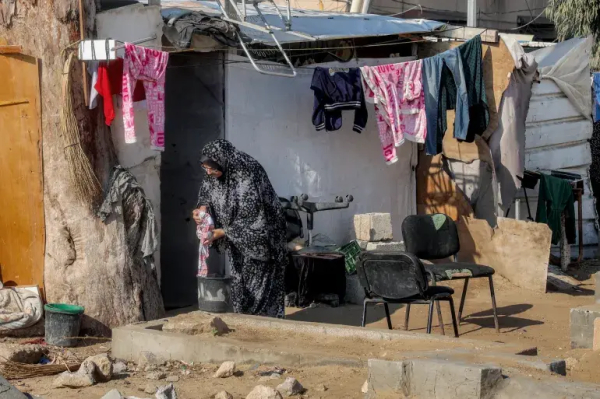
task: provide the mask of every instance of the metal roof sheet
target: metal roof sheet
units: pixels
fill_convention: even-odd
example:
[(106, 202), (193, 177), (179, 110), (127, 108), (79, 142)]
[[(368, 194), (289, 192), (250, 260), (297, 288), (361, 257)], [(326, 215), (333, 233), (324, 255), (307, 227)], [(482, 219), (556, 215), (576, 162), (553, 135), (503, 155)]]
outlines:
[[(313, 36), (316, 40), (325, 40), (405, 34), (415, 34), (431, 32), (444, 26), (445, 24), (435, 21), (419, 19), (413, 20), (408, 20), (386, 16), (370, 14), (342, 13), (307, 10), (292, 9), (292, 30)], [(179, 9), (189, 11), (198, 11), (213, 16), (221, 16), (220, 8), (217, 2), (211, 1), (171, 0), (162, 0), (163, 16), (174, 9)], [(258, 6), (270, 25), (284, 29), (284, 23), (279, 17), (275, 8), (270, 4), (262, 3)], [(256, 42), (271, 43), (272, 39), (268, 34), (246, 27), (241, 27), (242, 32), (251, 38)], [(307, 39), (281, 31), (275, 31), (275, 35), (281, 43), (302, 42), (308, 41)], [(249, 22), (262, 26), (256, 12), (251, 5), (246, 5)], [(278, 7), (284, 15), (288, 11), (283, 7)]]

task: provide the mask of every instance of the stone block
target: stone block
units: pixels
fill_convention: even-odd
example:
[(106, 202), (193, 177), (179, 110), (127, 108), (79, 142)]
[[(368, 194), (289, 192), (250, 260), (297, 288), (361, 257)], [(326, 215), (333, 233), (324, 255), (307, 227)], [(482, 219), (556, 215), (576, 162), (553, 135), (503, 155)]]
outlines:
[(370, 213), (368, 214), (360, 214), (354, 215), (354, 226), (357, 240), (373, 242), (382, 241), (388, 241), (393, 240), (391, 216), (389, 213)]
[(593, 346), (593, 350), (596, 351), (600, 351), (600, 318), (596, 318), (594, 321), (594, 327)]
[(409, 383), (408, 390), (410, 395), (414, 397), (437, 399), (487, 399), (493, 397), (498, 386), (502, 380), (502, 369), (490, 366), (470, 364), (459, 362), (439, 360), (419, 360), (411, 360), (410, 368), (404, 370)]
[(377, 359), (368, 359), (368, 375), (365, 399), (375, 398), (380, 394), (398, 394), (399, 397), (411, 395), (408, 390), (410, 385), (407, 379), (406, 370), (410, 366), (410, 362), (396, 361), (389, 361)]
[(357, 274), (354, 275), (346, 276), (346, 289), (345, 302), (349, 304), (363, 305), (363, 302), (365, 298), (365, 292), (359, 280)]
[(368, 242), (366, 246), (366, 251), (381, 252), (405, 252), (405, 247), (404, 242)]
[(581, 348), (591, 349), (593, 347), (594, 329), (594, 320), (600, 317), (600, 304), (595, 304), (571, 309), (570, 315), (571, 345), (572, 349)]

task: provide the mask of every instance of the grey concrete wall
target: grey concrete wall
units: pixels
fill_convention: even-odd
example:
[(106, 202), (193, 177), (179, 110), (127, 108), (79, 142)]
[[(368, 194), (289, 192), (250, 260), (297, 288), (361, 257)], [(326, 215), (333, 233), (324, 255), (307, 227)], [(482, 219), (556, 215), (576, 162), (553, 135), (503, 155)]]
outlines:
[[(178, 55), (172, 55), (167, 72), (166, 101), (165, 151), (162, 156), (161, 175), (161, 199), (162, 233), (161, 239), (162, 291), (166, 308), (172, 308), (188, 306), (197, 303), (197, 291), (198, 241), (195, 231), (195, 224), (191, 218), (191, 213), (196, 204), (198, 188), (205, 175), (199, 162), (202, 147), (209, 141), (224, 137), (224, 66), (222, 54), (217, 53), (195, 54), (186, 53)], [(221, 270), (224, 266), (223, 257), (211, 251), (209, 267), (210, 272)]]

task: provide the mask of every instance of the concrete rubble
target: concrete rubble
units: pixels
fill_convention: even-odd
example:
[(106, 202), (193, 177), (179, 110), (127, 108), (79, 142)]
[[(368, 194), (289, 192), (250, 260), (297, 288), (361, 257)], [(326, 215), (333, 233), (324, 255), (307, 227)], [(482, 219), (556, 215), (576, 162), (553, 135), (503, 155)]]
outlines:
[[(177, 395), (174, 387), (171, 383), (170, 385), (163, 386), (157, 389), (154, 389), (155, 392), (151, 392), (150, 394), (154, 394), (156, 391), (155, 399), (177, 399)], [(130, 396), (124, 397), (117, 389), (113, 389), (103, 396), (101, 399), (143, 399), (138, 397)]]
[(0, 399), (27, 399), (28, 397), (17, 389), (7, 381), (4, 377), (0, 376)]
[(277, 391), (279, 391), (282, 396), (286, 396), (288, 397), (297, 395), (302, 394), (305, 390), (303, 386), (296, 379), (292, 377), (288, 377), (283, 383), (277, 386)]
[(99, 382), (106, 382), (112, 379), (113, 372), (112, 363), (107, 354), (101, 354), (89, 357), (83, 361), (78, 371), (74, 372), (65, 371), (54, 380), (53, 385), (56, 388), (81, 388), (91, 386)]
[(219, 368), (214, 375), (214, 378), (227, 378), (233, 376), (236, 372), (236, 363), (231, 361), (229, 361), (222, 363), (222, 364)]
[(246, 396), (246, 399), (283, 399), (282, 395), (276, 390), (268, 386), (258, 385)]
[(221, 391), (216, 394), (212, 396), (212, 399), (234, 399), (233, 396), (229, 392), (225, 391)]

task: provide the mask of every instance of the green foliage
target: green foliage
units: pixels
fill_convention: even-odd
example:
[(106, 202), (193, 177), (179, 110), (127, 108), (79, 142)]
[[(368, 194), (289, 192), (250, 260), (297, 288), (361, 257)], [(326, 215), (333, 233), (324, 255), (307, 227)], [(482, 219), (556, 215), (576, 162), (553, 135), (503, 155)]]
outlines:
[(598, 41), (600, 38), (600, 0), (550, 0), (546, 13), (549, 19), (553, 21), (557, 30), (559, 40), (564, 40), (572, 37), (593, 35), (596, 39), (590, 59), (590, 64), (593, 70), (600, 70), (600, 47)]

